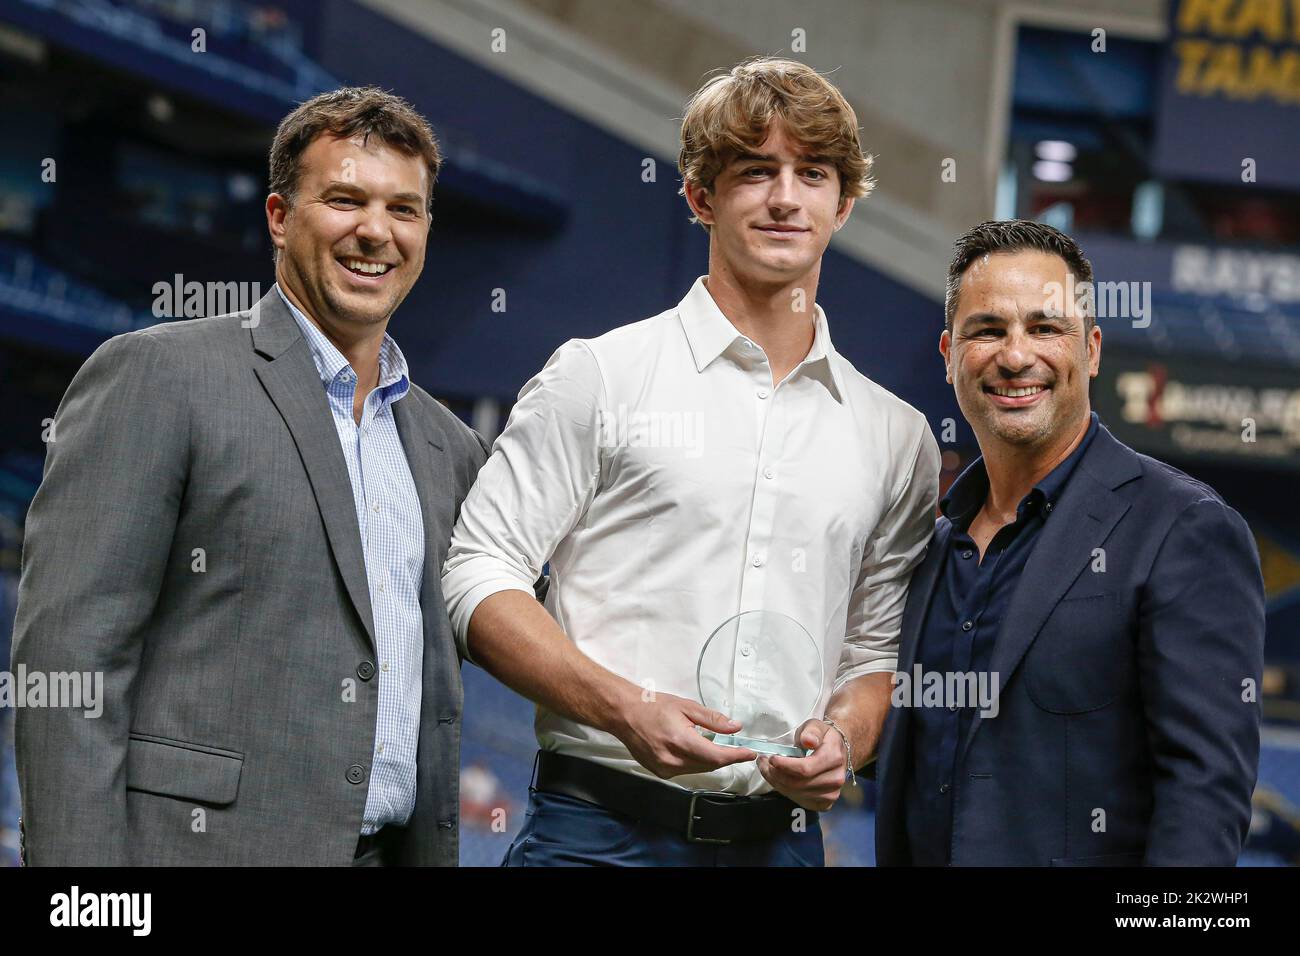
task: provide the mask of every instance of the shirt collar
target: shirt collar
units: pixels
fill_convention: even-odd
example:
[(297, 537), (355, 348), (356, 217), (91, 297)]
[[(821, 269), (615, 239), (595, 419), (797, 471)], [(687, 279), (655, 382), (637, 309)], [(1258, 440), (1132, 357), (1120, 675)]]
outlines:
[[(706, 277), (699, 277), (679, 304), (678, 313), (698, 372), (702, 372), (717, 358), (730, 350), (739, 349), (748, 340), (719, 309), (705, 283)], [(825, 314), (819, 305), (814, 304), (814, 341), (808, 354), (800, 365), (800, 369), (823, 384), (838, 401), (842, 401), (845, 393), (837, 362), (838, 356), (831, 341)]]
[[(298, 324), (307, 342), (319, 374), (326, 387), (334, 383), (341, 374), (353, 372), (347, 359), (313, 322), (306, 317), (288, 298), (276, 284), (276, 289)], [(392, 337), (385, 333), (381, 345), (379, 358), (380, 370), (378, 388), (386, 401), (395, 401), (405, 396), (409, 388), (409, 369), (403, 354)]]
[[(971, 463), (955, 481), (940, 503), (940, 511), (961, 529), (966, 528), (986, 498), (988, 490), (987, 473), (982, 456)], [(1083, 438), (1069, 456), (1035, 484), (1020, 505), (1034, 497), (1055, 504), (1070, 477), (1092, 441), (1099, 427), (1099, 420), (1096, 411), (1090, 413), (1090, 422)]]

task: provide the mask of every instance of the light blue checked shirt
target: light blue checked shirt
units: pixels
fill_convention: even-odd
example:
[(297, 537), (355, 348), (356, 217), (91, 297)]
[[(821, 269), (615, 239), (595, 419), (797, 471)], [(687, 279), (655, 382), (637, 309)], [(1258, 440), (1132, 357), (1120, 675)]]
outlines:
[(360, 425), (352, 417), (357, 378), (347, 359), (276, 287), (304, 334), (323, 383), (349, 473), (366, 567), (377, 648), (378, 711), (373, 760), (361, 833), (372, 834), (385, 824), (405, 824), (413, 811), (416, 793), (416, 761), (422, 686), (423, 623), (419, 600), (425, 550), (421, 506), (391, 408), (410, 388), (407, 363), (394, 340), (385, 333), (380, 352), (379, 386), (367, 396)]

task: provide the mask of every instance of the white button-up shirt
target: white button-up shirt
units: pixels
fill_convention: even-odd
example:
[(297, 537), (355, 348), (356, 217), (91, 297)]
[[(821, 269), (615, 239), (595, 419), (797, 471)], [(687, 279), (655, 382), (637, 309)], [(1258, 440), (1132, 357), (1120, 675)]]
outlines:
[[(812, 716), (820, 716), (834, 687), (863, 674), (893, 671), (908, 580), (934, 529), (939, 451), (922, 414), (860, 374), (832, 348), (824, 313), (816, 306), (812, 349), (800, 365), (776, 384), (764, 351), (730, 324), (700, 278), (676, 308), (590, 340), (569, 340), (522, 390), (507, 424), (462, 508), (442, 576), (443, 593), (463, 652), (469, 620), (480, 601), (504, 589), (532, 592), (534, 581), (549, 560), (551, 580), (546, 606), (570, 639), (594, 661), (650, 691), (698, 699), (697, 662), (713, 630), (742, 610), (775, 610), (800, 622), (820, 645), (826, 680)], [(653, 778), (615, 737), (539, 707), (535, 724), (541, 746)], [(683, 787), (753, 794), (771, 790), (752, 762), (672, 780)]]

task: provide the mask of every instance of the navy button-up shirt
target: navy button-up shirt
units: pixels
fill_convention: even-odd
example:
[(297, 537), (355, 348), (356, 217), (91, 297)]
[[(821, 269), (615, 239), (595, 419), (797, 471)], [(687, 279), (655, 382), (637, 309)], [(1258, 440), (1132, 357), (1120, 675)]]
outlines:
[[(946, 553), (920, 636), (916, 659), (922, 674), (972, 673), (985, 676), (990, 664), (996, 636), (1040, 531), (1099, 427), (1095, 412), (1083, 439), (1071, 454), (1033, 487), (1017, 506), (1016, 521), (1000, 529), (989, 544), (983, 558), (967, 530), (985, 502), (989, 480), (982, 458), (975, 460), (956, 481), (941, 502), (940, 510), (952, 523)], [(916, 707), (911, 715), (912, 757), (904, 803), (907, 832), (914, 865), (947, 865), (950, 861), (953, 805), (958, 749), (979, 707), (973, 700), (960, 707), (945, 699), (943, 705)], [(995, 686), (986, 675), (987, 687)]]

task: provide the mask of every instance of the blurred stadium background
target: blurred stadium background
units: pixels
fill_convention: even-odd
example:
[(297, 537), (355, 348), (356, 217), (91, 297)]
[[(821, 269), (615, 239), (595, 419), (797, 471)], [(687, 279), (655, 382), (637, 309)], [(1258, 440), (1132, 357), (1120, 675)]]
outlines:
[[(1120, 438), (1211, 483), (1251, 522), (1263, 558), (1269, 601), (1264, 748), (1246, 865), (1300, 864), (1300, 514), (1289, 499), (1300, 477), (1300, 55), (1300, 7), (1219, 0), (822, 0), (238, 0), (3, 0), (0, 4), (0, 659), (7, 662), (26, 507), (41, 478), (44, 426), (81, 361), (106, 337), (155, 322), (156, 282), (273, 283), (263, 212), (267, 150), (276, 122), (298, 101), (336, 84), (376, 84), (404, 95), (431, 120), (447, 150), (425, 273), (392, 325), (418, 381), (490, 438), (497, 433), (520, 386), (561, 342), (661, 312), (706, 268), (706, 244), (676, 193), (676, 123), (683, 101), (708, 72), (756, 53), (789, 55), (829, 71), (857, 109), (880, 183), (831, 246), (822, 289), (836, 344), (863, 372), (926, 412), (936, 436), (953, 419), (957, 438), (945, 444), (945, 484), (975, 452), (935, 355), (949, 243), (963, 229), (987, 217), (1038, 216), (1077, 235), (1103, 281), (1151, 283), (1150, 322), (1102, 318), (1105, 346), (1093, 403)], [(473, 667), (466, 667), (463, 863), (496, 865), (521, 819), (535, 749), (529, 705)], [(842, 865), (873, 863), (871, 784), (851, 793), (826, 821), (829, 860)], [(0, 711), (0, 858), (16, 863), (18, 800), (12, 760), (12, 710)], [(1256, 418), (1256, 442), (1241, 441), (1242, 418)], [(495, 807), (507, 808), (505, 833), (492, 828)], [(492, 310), (496, 289), (507, 293), (506, 311)]]

